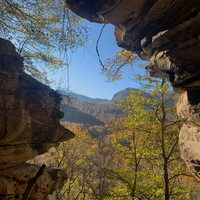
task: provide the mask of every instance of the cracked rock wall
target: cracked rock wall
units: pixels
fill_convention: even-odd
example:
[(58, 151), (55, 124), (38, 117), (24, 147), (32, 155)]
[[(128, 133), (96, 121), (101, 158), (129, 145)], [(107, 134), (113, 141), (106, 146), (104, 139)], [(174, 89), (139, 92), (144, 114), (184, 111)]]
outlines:
[(180, 118), (184, 123), (183, 128), (181, 129), (179, 142), (183, 158), (188, 166), (200, 182), (200, 104), (200, 27), (200, 4), (199, 0), (140, 0), (78, 0), (65, 0), (70, 8), (78, 15), (92, 22), (103, 23), (110, 23), (115, 25), (115, 34), (118, 45), (137, 54), (143, 60), (149, 61), (149, 65), (145, 67), (150, 73), (151, 76), (163, 78), (167, 77), (176, 92), (181, 95), (177, 107), (177, 111)]
[[(64, 115), (59, 111), (60, 95), (54, 91), (23, 72), (23, 59), (16, 53), (15, 48), (8, 40), (0, 39), (0, 113), (0, 195), (0, 199), (20, 199), (30, 179), (34, 177), (40, 167), (35, 165), (25, 164), (26, 161), (46, 152), (52, 147), (58, 146), (60, 142), (65, 141), (74, 137), (74, 133), (73, 133), (61, 126), (59, 121)], [(47, 194), (52, 191), (57, 187), (61, 185), (66, 176), (65, 171), (46, 169), (36, 184), (34, 188), (38, 188), (37, 199), (46, 199)], [(44, 182), (41, 180), (46, 180), (47, 184), (44, 187)], [(40, 188), (42, 187), (44, 191)]]

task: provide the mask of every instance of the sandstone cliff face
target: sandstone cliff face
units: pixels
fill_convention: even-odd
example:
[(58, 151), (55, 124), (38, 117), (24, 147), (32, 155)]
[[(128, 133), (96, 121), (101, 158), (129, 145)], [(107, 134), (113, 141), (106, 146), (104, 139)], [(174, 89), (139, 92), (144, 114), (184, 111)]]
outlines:
[(180, 134), (180, 147), (182, 152), (182, 156), (185, 161), (198, 180), (200, 180), (200, 128), (200, 67), (200, 5), (199, 0), (139, 0), (141, 1), (133, 0), (66, 0), (70, 8), (77, 14), (93, 22), (102, 23), (112, 23), (115, 27), (115, 34), (118, 45), (137, 54), (143, 60), (149, 61), (149, 65), (145, 67), (150, 73), (151, 76), (158, 77), (167, 77), (174, 88), (176, 92), (180, 94), (180, 98), (177, 111), (180, 118), (185, 123)]
[[(10, 42), (0, 38), (0, 89), (1, 93), (0, 100), (0, 169), (0, 199), (22, 199), (23, 194), (31, 178), (35, 176), (40, 167), (38, 166), (28, 164), (24, 164), (26, 161), (46, 152), (52, 147), (58, 146), (60, 141), (65, 141), (74, 137), (74, 134), (60, 125), (59, 119), (63, 117), (61, 112), (59, 110), (60, 96), (54, 91), (23, 72), (23, 59), (16, 53), (15, 48)], [(35, 199), (45, 199), (48, 194), (61, 185), (66, 176), (65, 171), (45, 169), (43, 174), (34, 186), (34, 191), (39, 188)], [(34, 192), (29, 195), (34, 197)]]

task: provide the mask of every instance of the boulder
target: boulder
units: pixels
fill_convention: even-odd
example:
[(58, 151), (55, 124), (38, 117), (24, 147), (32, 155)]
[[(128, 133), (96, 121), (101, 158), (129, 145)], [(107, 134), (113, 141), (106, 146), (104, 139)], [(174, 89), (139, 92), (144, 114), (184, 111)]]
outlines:
[(36, 165), (32, 164), (25, 163), (23, 164), (17, 165), (13, 167), (2, 169), (0, 172), (0, 199), (4, 200), (5, 199), (20, 199), (18, 200), (32, 199), (36, 200), (39, 199), (46, 200), (48, 199), (48, 195), (53, 193), (54, 190), (57, 189), (61, 188), (64, 184), (64, 182), (67, 178), (66, 172), (63, 170), (59, 169), (55, 169), (45, 168), (42, 172), (40, 176), (36, 177), (37, 174), (40, 169), (40, 167)]

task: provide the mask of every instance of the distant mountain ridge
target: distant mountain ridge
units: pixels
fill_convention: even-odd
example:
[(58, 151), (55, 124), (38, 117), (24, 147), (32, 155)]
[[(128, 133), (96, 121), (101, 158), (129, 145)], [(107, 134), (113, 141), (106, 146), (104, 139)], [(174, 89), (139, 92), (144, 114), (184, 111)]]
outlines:
[(96, 98), (92, 98), (84, 95), (69, 91), (65, 90), (57, 90), (57, 92), (63, 96), (66, 96), (70, 99), (76, 99), (87, 102), (100, 103), (108, 102), (111, 100), (106, 99)]
[[(86, 96), (74, 93), (71, 93), (71, 96), (63, 95), (63, 100), (62, 100), (60, 108), (65, 114), (64, 118), (61, 119), (61, 122), (74, 123), (82, 124), (86, 127), (97, 126), (105, 127), (106, 124), (110, 123), (119, 119), (120, 118), (127, 117), (127, 113), (125, 111), (123, 106), (117, 106), (115, 105), (121, 101), (119, 100), (124, 100), (129, 94), (130, 91), (140, 91), (140, 90), (132, 88), (127, 88), (124, 90), (120, 91), (113, 95), (113, 96), (112, 100), (103, 99), (97, 98), (94, 99)], [(148, 93), (144, 92), (141, 91), (143, 96), (144, 95), (148, 95)], [(156, 97), (159, 98), (159, 96)]]
[(119, 104), (119, 101), (124, 100), (128, 95), (129, 97), (129, 92), (132, 91), (138, 91), (138, 89), (132, 88), (128, 87), (130, 88), (126, 88), (125, 90), (120, 91), (113, 95), (113, 97), (111, 101), (118, 102)]
[(86, 102), (99, 103), (109, 102), (111, 100), (106, 99), (96, 98), (91, 98), (84, 95), (79, 94), (71, 92), (70, 95), (70, 97), (81, 100)]
[[(112, 100), (96, 98), (91, 98), (84, 95), (82, 95), (74, 93), (69, 93), (69, 98), (64, 96), (61, 105), (61, 110), (65, 112), (65, 117), (61, 119), (62, 122), (69, 121), (67, 122), (81, 123), (90, 125), (104, 125), (104, 124), (112, 122), (113, 120), (117, 120), (120, 117), (125, 116), (124, 110), (120, 107), (117, 107), (115, 104), (124, 99), (129, 95), (128, 92), (132, 90), (137, 90), (133, 88), (125, 88), (127, 89), (118, 92), (118, 93), (114, 94)], [(61, 93), (64, 94), (64, 92)]]
[[(100, 104), (113, 104), (113, 102), (115, 102), (119, 103), (119, 101), (125, 99), (128, 95), (129, 97), (129, 91), (134, 91), (134, 90), (138, 91), (138, 89), (133, 88), (129, 87), (114, 94), (111, 100), (98, 98), (93, 98), (80, 94), (72, 92), (70, 92), (68, 96), (70, 97), (68, 98), (76, 99), (87, 102), (95, 103)], [(67, 92), (63, 91), (61, 91), (61, 95), (62, 94), (66, 95)]]

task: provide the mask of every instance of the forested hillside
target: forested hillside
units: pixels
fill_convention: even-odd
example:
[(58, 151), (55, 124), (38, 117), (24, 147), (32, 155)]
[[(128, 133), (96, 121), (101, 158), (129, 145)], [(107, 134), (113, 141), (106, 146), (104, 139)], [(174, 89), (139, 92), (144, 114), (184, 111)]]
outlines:
[(100, 103), (109, 103), (111, 102), (107, 99), (93, 98), (88, 97), (84, 95), (76, 94), (78, 93), (72, 93), (72, 92), (69, 94), (71, 98), (76, 99), (87, 102)]
[(82, 123), (88, 126), (89, 125), (104, 125), (104, 122), (98, 119), (94, 116), (90, 114), (88, 114), (73, 106), (67, 105), (68, 106), (62, 105), (61, 104), (61, 109), (65, 114), (64, 118), (61, 119), (61, 122), (66, 122), (78, 123)]
[(104, 123), (109, 123), (120, 118), (121, 117), (125, 117), (126, 115), (123, 108), (119, 106), (117, 106), (117, 103), (121, 100), (125, 99), (130, 94), (127, 92), (137, 90), (132, 88), (128, 88), (124, 90), (117, 93), (113, 96), (112, 100), (98, 99), (100, 98), (93, 99), (89, 97), (86, 97), (86, 96), (73, 93), (70, 99), (66, 98), (68, 97), (63, 97), (63, 102), (61, 106), (61, 110), (65, 112), (65, 117), (61, 119), (62, 122), (69, 121), (67, 122), (81, 123), (91, 125), (104, 125)]
[[(120, 93), (119, 94), (115, 94), (112, 100), (98, 99), (100, 98), (92, 99), (92, 98), (77, 94), (73, 93), (70, 97), (71, 98), (65, 97), (63, 97), (62, 106), (61, 104), (60, 108), (65, 114), (65, 115), (61, 120), (62, 125), (67, 126), (77, 124), (83, 129), (87, 128), (88, 129), (88, 133), (94, 138), (101, 136), (107, 135), (108, 131), (107, 124), (113, 122), (113, 121), (123, 117), (127, 116), (124, 109), (120, 106), (117, 106), (117, 101), (123, 100), (129, 94), (126, 92), (130, 90), (131, 89), (120, 91)], [(115, 96), (116, 101), (113, 101), (113, 100)]]

